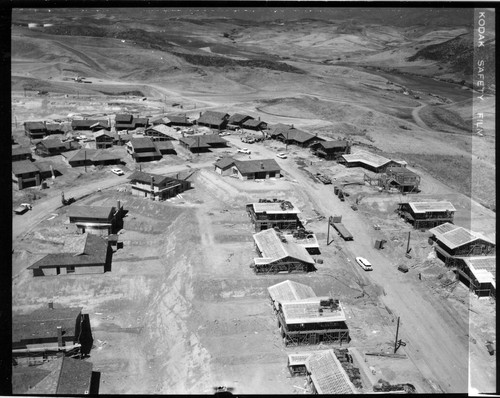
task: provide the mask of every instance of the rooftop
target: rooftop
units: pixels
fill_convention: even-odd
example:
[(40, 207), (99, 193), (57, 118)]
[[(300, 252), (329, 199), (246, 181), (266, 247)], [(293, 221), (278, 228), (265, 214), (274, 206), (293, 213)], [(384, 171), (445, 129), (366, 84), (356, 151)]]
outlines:
[(298, 142), (303, 143), (313, 138), (319, 138), (317, 139), (324, 140), (312, 134), (295, 128), (290, 128), (292, 129), (282, 131), (281, 134), (285, 139), (289, 140), (293, 140)]
[(277, 162), (273, 159), (256, 159), (254, 160), (234, 160), (235, 167), (243, 174), (262, 172), (268, 172), (272, 171), (279, 172), (281, 169)]
[(351, 154), (345, 154), (341, 156), (348, 162), (361, 162), (373, 167), (380, 167), (385, 165), (391, 161), (391, 160), (379, 155), (374, 154), (363, 150), (360, 150), (355, 153)]
[(255, 119), (251, 118), (253, 119), (245, 120), (247, 121), (243, 122), (243, 126), (256, 127), (257, 127), (261, 124), (266, 122), (259, 120)]
[(223, 122), (225, 118), (229, 116), (227, 113), (222, 112), (210, 111), (206, 111), (206, 112), (202, 114), (199, 118), (197, 122), (199, 123), (212, 124), (218, 125), (222, 123)]
[(174, 149), (173, 143), (169, 140), (165, 141), (157, 141), (154, 143), (157, 149)]
[(331, 141), (323, 141), (316, 144), (318, 146), (320, 146), (324, 148), (324, 149), (339, 148), (343, 148), (347, 146), (348, 146), (348, 142), (344, 140), (333, 140)]
[(453, 249), (457, 248), (466, 244), (480, 239), (492, 244), (496, 243), (479, 233), (470, 231), (462, 227), (456, 226), (450, 223), (445, 223), (428, 230), (435, 235), (437, 239), (447, 246), (448, 248)]
[(149, 184), (151, 183), (151, 177), (155, 178), (154, 179), (154, 185), (157, 186), (163, 185), (164, 183), (171, 182), (180, 181), (172, 177), (157, 174), (147, 173), (140, 171), (136, 171), (128, 177), (129, 180)]
[(29, 147), (25, 147), (19, 146), (21, 147), (13, 147), (11, 151), (12, 155), (13, 156), (27, 154), (31, 154), (31, 150)]
[(265, 264), (279, 260), (287, 257), (291, 257), (309, 264), (315, 264), (313, 259), (304, 247), (291, 242), (283, 242), (274, 229), (267, 229), (253, 235), (254, 241), (262, 254), (262, 258), (257, 258), (254, 260), (256, 264)]
[(157, 125), (146, 129), (146, 133), (150, 131), (155, 131), (161, 134), (168, 136), (173, 136), (174, 134), (178, 134), (176, 130), (175, 129), (164, 124), (159, 124)]
[(62, 250), (75, 250), (70, 252), (63, 252), (47, 254), (47, 255), (30, 266), (28, 269), (36, 269), (48, 267), (51, 268), (59, 266), (83, 266), (104, 265), (106, 262), (108, 248), (108, 244), (106, 240), (100, 236), (86, 233), (82, 235), (77, 235), (79, 237), (83, 236), (85, 240), (85, 246), (83, 252), (81, 250), (81, 242), (78, 240), (74, 240), (72, 236), (66, 236), (70, 241), (66, 244), (64, 246)]
[(357, 390), (350, 380), (346, 372), (337, 358), (333, 350), (329, 349), (321, 352), (315, 353), (305, 360), (307, 371), (311, 374), (311, 378), (318, 393), (319, 394), (330, 394), (334, 395), (353, 394), (357, 393)]
[(29, 130), (41, 130), (39, 129), (45, 130), (46, 128), (44, 122), (38, 121), (34, 121), (32, 122), (26, 122), (24, 123), (25, 127)]
[(179, 115), (180, 114), (175, 114), (173, 115), (168, 115), (164, 118), (165, 122), (170, 122), (174, 124), (176, 123), (187, 124), (191, 124), (191, 123), (187, 117), (187, 116), (183, 114)]
[(281, 302), (286, 301), (300, 300), (310, 298), (316, 297), (316, 295), (311, 287), (294, 281), (287, 280), (285, 281), (269, 287), (268, 290), (269, 293), (276, 306)]
[(287, 202), (291, 205), (283, 205), (282, 206), (283, 202), (264, 202), (260, 203), (255, 203), (251, 204), (256, 214), (257, 213), (280, 214), (300, 214), (301, 212), (292, 202)]
[(455, 212), (456, 208), (449, 202), (444, 201), (440, 202), (410, 202), (408, 203), (413, 212), (417, 214), (420, 214), (428, 212), (443, 212), (448, 211)]
[(77, 307), (67, 308), (56, 308), (52, 309), (48, 308), (39, 309), (29, 314), (17, 315), (12, 315), (12, 342), (17, 342), (39, 338), (48, 338), (57, 337), (57, 326), (61, 326), (66, 335), (73, 336), (75, 332), (76, 321), (78, 316), (82, 311), (82, 307)]
[(231, 157), (225, 157), (221, 159), (214, 163), (215, 166), (220, 168), (223, 169), (224, 169), (234, 164), (234, 159)]
[(386, 173), (391, 174), (401, 175), (408, 176), (418, 176), (418, 175), (410, 170), (406, 167), (389, 167), (386, 169)]
[(36, 167), (35, 163), (28, 160), (20, 160), (22, 161), (18, 161), (12, 162), (12, 173), (17, 176), (18, 175), (29, 173), (36, 173), (40, 170)]
[(340, 303), (338, 303), (338, 308), (326, 307), (320, 305), (320, 301), (330, 300), (330, 297), (313, 297), (300, 300), (284, 301), (280, 302), (285, 320), (288, 325), (293, 324), (319, 323), (338, 322), (345, 321), (346, 319), (344, 311)]
[(154, 148), (154, 144), (152, 140), (148, 137), (136, 137), (138, 138), (134, 138), (130, 139), (129, 144), (135, 149), (133, 150), (139, 149), (143, 149)]
[(97, 206), (79, 205), (75, 205), (70, 205), (67, 213), (68, 217), (83, 218), (89, 218), (106, 220), (110, 219), (114, 211), (114, 206)]
[(249, 118), (252, 119), (253, 119), (251, 116), (237, 113), (231, 115), (228, 120), (229, 123), (240, 123)]

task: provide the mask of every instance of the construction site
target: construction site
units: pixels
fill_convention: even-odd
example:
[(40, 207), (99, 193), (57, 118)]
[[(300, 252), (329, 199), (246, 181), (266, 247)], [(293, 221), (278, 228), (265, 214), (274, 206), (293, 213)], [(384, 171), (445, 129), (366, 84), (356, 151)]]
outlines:
[[(436, 175), (437, 166), (416, 162), (416, 150), (443, 157), (442, 147), (460, 159), (470, 139), (454, 121), (447, 125), (457, 143), (450, 144), (450, 133), (424, 125), (426, 107), (445, 97), (441, 105), (451, 107), (466, 101), (466, 90), (422, 76), (420, 91), (410, 75), (394, 75), (404, 90), (373, 72), (323, 59), (324, 49), (338, 48), (355, 55), (344, 42), (331, 41), (319, 52), (306, 32), (321, 32), (321, 37), (329, 37), (323, 22), (306, 19), (302, 24), (252, 22), (251, 29), (236, 19), (193, 17), (164, 19), (154, 13), (137, 22), (149, 39), (169, 37), (168, 51), (143, 46), (131, 36), (107, 36), (107, 24), (93, 25), (100, 18), (116, 26), (111, 12), (84, 11), (72, 23), (83, 29), (88, 23), (102, 36), (97, 39), (72, 28), (62, 35), (58, 28), (28, 27), (27, 15), (64, 24), (63, 13), (17, 13), (13, 34), (13, 150), (13, 166), (12, 311), (12, 393), (21, 395), (138, 394), (254, 394), (493, 393), (496, 389), (496, 217), (487, 188), (481, 200), (463, 192), (455, 179)], [(58, 154), (41, 153), (39, 147), (50, 148), (46, 121), (58, 121), (60, 141), (73, 143), (54, 147)], [(57, 57), (68, 56), (80, 81), (67, 77), (76, 74), (38, 53), (38, 45)], [(284, 42), (278, 58), (265, 43), (273, 37)], [(119, 9), (115, 12), (131, 24), (135, 15)], [(209, 61), (214, 62), (199, 68), (189, 62)], [(261, 51), (269, 51), (269, 60), (260, 61)], [(314, 61), (295, 55), (304, 50)], [(239, 50), (232, 41), (246, 41)], [(230, 62), (220, 66), (211, 57)], [(189, 41), (178, 31), (191, 32)]]

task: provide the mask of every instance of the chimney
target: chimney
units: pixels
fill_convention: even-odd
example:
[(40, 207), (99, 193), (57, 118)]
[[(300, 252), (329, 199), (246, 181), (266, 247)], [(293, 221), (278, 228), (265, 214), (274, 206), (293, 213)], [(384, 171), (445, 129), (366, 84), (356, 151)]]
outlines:
[(294, 129), (294, 125), (292, 123), (291, 128)]
[(259, 115), (258, 120), (259, 122), (261, 119)]
[(264, 165), (263, 162), (260, 162), (261, 169), (264, 169)]
[(53, 304), (53, 302), (49, 302), (48, 304), (48, 308), (50, 309), (54, 309)]
[(117, 211), (120, 211), (121, 207), (121, 203), (119, 199), (117, 202)]
[(61, 326), (57, 326), (57, 333), (58, 347), (60, 348), (64, 346), (63, 342), (62, 333), (62, 328)]
[(199, 114), (200, 118), (202, 116), (202, 112), (200, 112)]

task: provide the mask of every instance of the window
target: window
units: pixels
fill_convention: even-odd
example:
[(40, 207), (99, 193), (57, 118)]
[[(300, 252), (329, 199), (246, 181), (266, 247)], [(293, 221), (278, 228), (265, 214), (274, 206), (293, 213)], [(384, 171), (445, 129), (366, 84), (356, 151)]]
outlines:
[(67, 269), (67, 273), (74, 273), (75, 271), (75, 267), (73, 266), (68, 266)]

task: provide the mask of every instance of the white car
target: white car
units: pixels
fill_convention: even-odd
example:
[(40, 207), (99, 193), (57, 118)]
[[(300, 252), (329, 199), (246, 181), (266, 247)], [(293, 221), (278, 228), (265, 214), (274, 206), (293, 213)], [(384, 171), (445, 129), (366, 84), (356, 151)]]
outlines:
[(252, 152), (247, 148), (241, 148), (243, 149), (238, 149), (238, 151), (237, 152), (246, 154), (250, 154)]
[(276, 156), (282, 159), (286, 159), (287, 158), (287, 154), (285, 153), (278, 153)]
[(119, 176), (124, 175), (124, 173), (121, 169), (117, 168), (113, 168), (112, 170), (111, 168), (111, 172)]
[(361, 267), (366, 271), (370, 271), (373, 270), (372, 265), (369, 261), (362, 257), (356, 257), (356, 260)]

